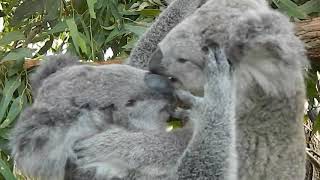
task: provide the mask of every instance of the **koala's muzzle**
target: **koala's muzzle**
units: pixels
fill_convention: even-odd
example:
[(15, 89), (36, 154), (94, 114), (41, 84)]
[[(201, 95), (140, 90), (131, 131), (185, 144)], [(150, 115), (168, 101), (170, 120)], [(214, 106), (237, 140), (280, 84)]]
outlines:
[(144, 80), (147, 86), (154, 91), (161, 94), (166, 96), (170, 96), (170, 97), (174, 95), (174, 88), (170, 81), (167, 77), (156, 74), (148, 73), (145, 76)]

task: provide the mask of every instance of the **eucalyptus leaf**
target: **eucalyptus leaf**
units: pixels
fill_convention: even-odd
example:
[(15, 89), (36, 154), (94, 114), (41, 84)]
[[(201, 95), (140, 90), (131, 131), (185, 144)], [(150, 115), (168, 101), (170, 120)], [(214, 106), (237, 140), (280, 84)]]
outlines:
[(303, 11), (304, 13), (309, 14), (316, 12), (320, 12), (320, 0), (312, 0), (308, 1), (302, 5), (298, 7), (300, 8), (299, 9)]
[(85, 40), (81, 37), (76, 24), (74, 20), (74, 19), (71, 18), (66, 20), (66, 23), (70, 31), (70, 34), (72, 38), (73, 43), (78, 53), (80, 53), (79, 46), (80, 48), (83, 52), (87, 54), (88, 53), (86, 45)]
[(117, 37), (124, 35), (126, 32), (127, 34), (127, 31), (122, 29), (123, 30), (119, 30), (118, 28), (115, 28), (109, 35), (105, 41), (105, 43), (107, 43), (113, 40)]
[(22, 110), (23, 106), (23, 95), (20, 96), (14, 99), (11, 105), (8, 113), (5, 119), (0, 126), (0, 130), (2, 128), (5, 128), (9, 126), (16, 118)]
[(5, 81), (5, 86), (3, 92), (3, 96), (0, 102), (0, 121), (1, 123), (7, 111), (9, 105), (13, 98), (13, 93), (17, 90), (21, 83), (21, 79), (20, 76), (14, 76), (16, 77), (11, 77), (10, 79)]
[(122, 46), (122, 48), (126, 50), (130, 50), (134, 48), (138, 40), (137, 38), (133, 38), (133, 39), (129, 41), (126, 45)]
[(137, 11), (140, 11), (146, 8), (147, 7), (151, 6), (152, 5), (148, 2), (142, 2), (144, 3), (140, 4), (139, 9), (138, 7)]
[(142, 36), (147, 29), (147, 27), (134, 25), (130, 24), (125, 24), (124, 27), (126, 30), (135, 34), (140, 37), (141, 36)]
[(90, 15), (91, 18), (96, 19), (96, 14), (94, 10), (94, 6), (97, 2), (97, 0), (87, 0), (88, 7)]
[(32, 57), (32, 52), (34, 52), (30, 49), (26, 48), (18, 48), (13, 50), (2, 59), (3, 62), (7, 61), (16, 60), (23, 59), (27, 57)]
[(51, 21), (56, 19), (59, 18), (59, 10), (61, 6), (61, 2), (63, 1), (59, 0), (46, 0), (46, 2), (45, 9), (46, 13), (45, 17), (46, 21)]
[[(9, 141), (8, 139), (2, 138), (0, 136), (0, 158), (3, 153), (8, 154), (12, 153), (11, 152), (9, 145), (8, 146)], [(1, 132), (3, 130), (1, 129), (0, 129)], [(5, 161), (7, 159), (6, 157)], [(4, 130), (6, 130), (5, 128)], [(1, 174), (0, 176), (1, 178)]]
[(7, 129), (0, 129), (0, 137), (7, 140), (8, 138), (9, 140), (9, 137), (10, 129), (6, 128)]
[(12, 20), (12, 24), (15, 25), (16, 25), (21, 22), (26, 18), (28, 18), (35, 14), (35, 13), (39, 12), (43, 12), (45, 8), (45, 1), (47, 0), (24, 0), (22, 4), (18, 7), (16, 8), (13, 19)]
[(21, 40), (25, 40), (26, 39), (23, 33), (19, 31), (14, 31), (7, 33), (3, 35), (3, 36), (0, 40), (0, 45), (6, 45), (12, 42), (13, 41)]
[(307, 14), (300, 10), (297, 4), (296, 4), (290, 0), (273, 0), (274, 4), (281, 10), (288, 14), (289, 16), (298, 18), (303, 19), (307, 18)]
[(5, 179), (6, 180), (16, 180), (16, 179), (11, 171), (11, 170), (8, 166), (6, 162), (1, 159), (0, 160), (0, 172), (3, 176)]
[(161, 12), (159, 9), (144, 9), (140, 11), (139, 14), (146, 16), (150, 16), (154, 17), (159, 15)]
[(111, 1), (109, 1), (109, 3), (108, 10), (112, 12), (111, 13), (114, 17), (116, 20), (122, 19), (120, 18), (122, 17), (118, 10), (117, 3), (113, 0)]
[(49, 34), (60, 33), (66, 31), (66, 30), (68, 27), (66, 23), (67, 22), (61, 21), (60, 22), (56, 24), (53, 28), (46, 32)]

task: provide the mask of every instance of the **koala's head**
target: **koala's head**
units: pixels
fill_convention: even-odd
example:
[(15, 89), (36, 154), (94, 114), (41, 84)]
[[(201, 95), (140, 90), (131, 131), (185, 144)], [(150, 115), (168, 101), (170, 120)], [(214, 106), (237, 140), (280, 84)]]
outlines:
[[(105, 81), (109, 81), (110, 88), (106, 89), (109, 99), (111, 100), (112, 106), (111, 112), (113, 121), (119, 122), (123, 125), (127, 124), (128, 128), (131, 129), (157, 130), (165, 128), (167, 120), (170, 118), (170, 114), (174, 111), (176, 102), (173, 91), (174, 89), (168, 79), (160, 76), (151, 74), (147, 71), (142, 70), (124, 65), (108, 65), (109, 75), (105, 75)], [(113, 66), (115, 68), (109, 68)]]
[(178, 28), (172, 30), (159, 44), (157, 50), (153, 54), (150, 60), (149, 66), (149, 70), (153, 73), (163, 75), (169, 77), (169, 79), (176, 88), (180, 88), (188, 90), (195, 94), (199, 95), (203, 94), (204, 78), (203, 70), (205, 65), (205, 49), (203, 49), (197, 36), (185, 29), (181, 30)]
[[(45, 80), (39, 90), (35, 103), (44, 106), (54, 107), (61, 109), (61, 114), (64, 114), (74, 109), (79, 109), (100, 111), (103, 116), (104, 121), (99, 123), (106, 124), (110, 123), (117, 124), (130, 129), (148, 129), (155, 130), (166, 127), (166, 123), (175, 107), (175, 99), (173, 95), (173, 88), (168, 79), (155, 75), (153, 75), (146, 71), (125, 65), (112, 65), (100, 66), (77, 65), (65, 68), (49, 77)], [(148, 86), (145, 82), (152, 82)], [(159, 89), (157, 92), (153, 89)]]

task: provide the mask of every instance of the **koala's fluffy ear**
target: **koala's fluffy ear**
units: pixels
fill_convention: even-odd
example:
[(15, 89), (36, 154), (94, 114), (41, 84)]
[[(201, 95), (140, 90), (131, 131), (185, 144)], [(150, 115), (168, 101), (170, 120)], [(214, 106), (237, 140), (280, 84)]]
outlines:
[(165, 95), (169, 95), (169, 96), (173, 95), (174, 91), (174, 87), (172, 85), (170, 81), (167, 77), (155, 74), (149, 73), (147, 73), (144, 79), (146, 84), (150, 89), (154, 90), (159, 93)]

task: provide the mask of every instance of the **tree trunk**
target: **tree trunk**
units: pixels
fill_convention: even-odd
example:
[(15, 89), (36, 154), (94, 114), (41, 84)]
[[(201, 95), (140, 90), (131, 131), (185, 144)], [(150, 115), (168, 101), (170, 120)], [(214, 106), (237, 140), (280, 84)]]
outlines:
[(319, 62), (320, 64), (320, 17), (319, 17), (312, 19), (303, 21), (296, 23), (296, 29), (297, 31), (296, 36), (297, 34), (300, 38), (302, 40), (305, 42), (307, 51), (307, 54), (310, 60)]

